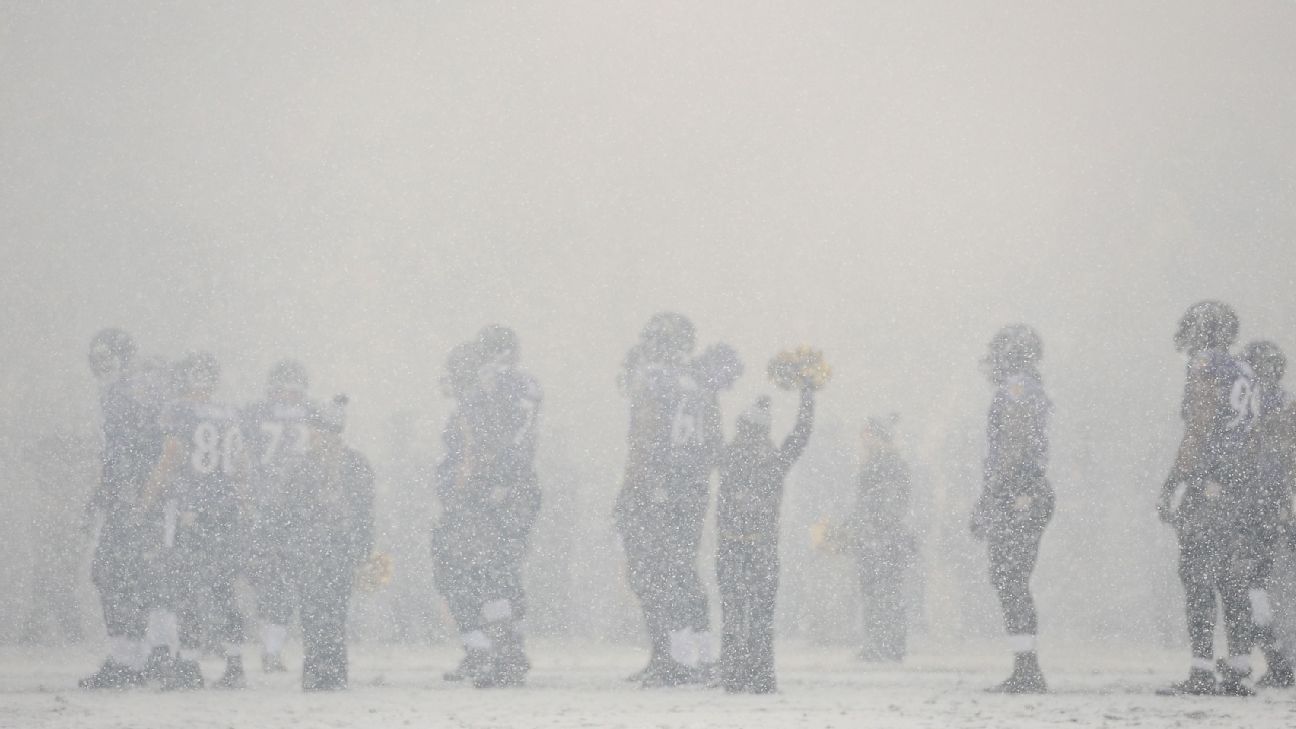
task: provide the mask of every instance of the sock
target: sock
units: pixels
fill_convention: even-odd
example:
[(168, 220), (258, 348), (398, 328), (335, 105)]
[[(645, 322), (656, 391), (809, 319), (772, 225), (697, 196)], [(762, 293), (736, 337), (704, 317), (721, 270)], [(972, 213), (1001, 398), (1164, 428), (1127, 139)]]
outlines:
[(492, 623), (507, 620), (513, 616), (510, 600), (505, 599), (490, 600), (482, 605), (481, 614), (483, 620), (488, 623)]
[(1230, 656), (1228, 659), (1228, 665), (1231, 670), (1238, 674), (1245, 675), (1250, 674), (1251, 670), (1251, 655), (1244, 655)]
[(139, 643), (123, 636), (109, 636), (109, 657), (111, 661), (119, 665), (134, 668), (139, 661)]
[(263, 650), (266, 654), (273, 656), (277, 656), (281, 654), (285, 645), (288, 631), (287, 626), (270, 623), (263, 626), (263, 636), (262, 638)]
[(1015, 653), (1031, 653), (1035, 652), (1036, 646), (1036, 636), (1032, 634), (1014, 634), (1008, 636), (1007, 641), (1011, 651)]
[(222, 653), (227, 660), (236, 659), (241, 662), (242, 650), (241, 644), (223, 643), (222, 646)]
[(672, 659), (678, 663), (692, 668), (698, 666), (698, 644), (694, 632), (690, 628), (670, 632), (670, 654)]
[(460, 636), (466, 649), (473, 650), (490, 650), (492, 646), (491, 641), (482, 630), (476, 630)]
[(1266, 627), (1270, 626), (1274, 620), (1274, 614), (1270, 600), (1267, 591), (1263, 589), (1252, 589), (1247, 592), (1252, 611), (1252, 615), (1253, 621), (1257, 626)]
[(704, 664), (714, 663), (718, 658), (714, 633), (709, 630), (695, 632), (695, 639), (697, 647), (698, 657), (699, 663)]
[(178, 642), (178, 625), (175, 613), (162, 609), (156, 609), (149, 612), (147, 624), (147, 643), (149, 648), (166, 647), (174, 649)]
[(1193, 657), (1191, 663), (1191, 669), (1195, 671), (1203, 671), (1213, 673), (1215, 668), (1214, 662), (1212, 658)]

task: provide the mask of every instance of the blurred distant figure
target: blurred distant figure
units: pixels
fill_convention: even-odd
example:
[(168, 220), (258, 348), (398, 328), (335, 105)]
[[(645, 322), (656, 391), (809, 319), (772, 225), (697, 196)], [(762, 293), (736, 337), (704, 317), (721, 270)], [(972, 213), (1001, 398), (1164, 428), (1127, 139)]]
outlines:
[(470, 679), (477, 688), (520, 686), (530, 669), (520, 625), (527, 611), (521, 572), (541, 501), (535, 462), (537, 425), (542, 395), (538, 382), (517, 367), (519, 350), (515, 332), (504, 326), (487, 326), (473, 340), (451, 352), (447, 384), (458, 405), (445, 430), (446, 454), (438, 468), (438, 488), (443, 512), (433, 538), (440, 587), (459, 626), (466, 653), (459, 667), (444, 676), (448, 681)]
[(348, 688), (348, 661), (346, 635), (348, 607), (358, 569), (369, 559), (373, 545), (374, 473), (365, 457), (344, 442), (346, 397), (340, 395), (311, 415), (313, 429), (308, 453), (293, 465), (286, 479), (289, 513), (287, 544), (295, 591), (299, 598), (303, 643), (302, 688), (306, 691), (332, 691)]
[[(1255, 529), (1262, 521), (1256, 492), (1258, 481), (1257, 424), (1261, 403), (1252, 368), (1228, 352), (1238, 333), (1238, 317), (1232, 308), (1218, 300), (1195, 303), (1181, 318), (1174, 340), (1176, 348), (1189, 356), (1182, 412), (1185, 431), (1174, 465), (1161, 490), (1157, 508), (1161, 519), (1175, 528), (1179, 543), (1179, 575), (1184, 586), (1192, 659), (1189, 678), (1166, 688), (1162, 693), (1246, 696), (1253, 692), (1242, 682), (1251, 673), (1250, 656), (1254, 640), (1249, 594), (1262, 556)], [(1230, 656), (1218, 666), (1221, 676), (1215, 676), (1214, 639), (1217, 610), (1222, 604)]]
[(139, 511), (142, 518), (164, 524), (160, 553), (163, 569), (160, 574), (167, 597), (164, 604), (176, 612), (179, 631), (179, 655), (161, 667), (164, 690), (194, 690), (204, 685), (198, 661), (207, 647), (219, 647), (227, 663), (216, 688), (241, 688), (246, 686), (241, 651), (244, 638), (243, 620), (235, 602), (234, 581), (243, 568), (245, 518), (249, 507), (247, 489), (248, 465), (236, 408), (213, 400), (221, 375), (217, 359), (208, 352), (196, 352), (185, 357), (174, 366), (174, 384), (178, 397), (165, 410), (159, 422), (165, 436), (162, 455), (141, 495)]
[(893, 442), (894, 417), (889, 419), (871, 418), (861, 431), (861, 464), (858, 476), (855, 506), (845, 530), (846, 549), (855, 556), (861, 588), (865, 642), (857, 656), (863, 661), (898, 662), (905, 658), (907, 639), (907, 607), (905, 603), (905, 577), (914, 560), (915, 540), (907, 521), (911, 498), (911, 484), (909, 468), (900, 455)]
[(706, 681), (716, 661), (715, 641), (710, 628), (708, 601), (697, 567), (701, 536), (710, 497), (710, 477), (723, 442), (716, 392), (730, 386), (742, 368), (731, 348), (719, 344), (691, 363), (687, 358), (695, 343), (694, 325), (686, 318), (671, 311), (654, 315), (627, 356), (619, 381), (630, 402), (629, 450), (624, 481), (615, 508), (616, 525), (626, 553), (629, 583), (643, 611), (651, 648), (648, 666), (629, 678), (647, 687), (672, 686)]
[(739, 417), (734, 441), (725, 448), (720, 464), (720, 485), (717, 510), (717, 570), (723, 621), (719, 683), (729, 692), (772, 693), (777, 687), (774, 666), (774, 615), (779, 579), (779, 517), (786, 476), (808, 443), (814, 420), (814, 390), (807, 384), (801, 388), (796, 425), (778, 448), (770, 441), (771, 399), (765, 395)]
[(1047, 424), (1053, 406), (1044, 391), (1038, 365), (1043, 353), (1039, 335), (1027, 325), (1010, 325), (1000, 330), (991, 340), (983, 367), (994, 389), (987, 426), (987, 454), (984, 468), (983, 489), (971, 521), (972, 534), (988, 543), (991, 581), (1000, 601), (1009, 644), (1015, 655), (1013, 674), (991, 691), (1002, 693), (1043, 693), (1048, 690), (1036, 654), (1037, 614), (1029, 583), (1037, 561), (1041, 538), (1054, 510), (1054, 492), (1046, 477), (1048, 454)]
[(51, 626), (60, 642), (79, 643), (84, 636), (77, 586), (83, 552), (87, 539), (82, 529), (83, 523), (82, 508), (94, 479), (94, 447), (84, 439), (69, 433), (61, 432), (40, 437), (27, 451), (26, 456), (35, 483), (37, 511), (32, 514), (34, 538), (36, 543), (31, 610), (25, 630), (25, 639), (33, 643), (45, 643)]
[(317, 408), (307, 398), (309, 379), (305, 366), (296, 360), (286, 359), (274, 364), (268, 374), (264, 400), (249, 405), (242, 414), (243, 435), (251, 465), (252, 522), (250, 532), (249, 578), (256, 592), (258, 615), (262, 622), (262, 670), (266, 672), (285, 672), (282, 654), (297, 599), (293, 592), (292, 566), (288, 549), (289, 516), (293, 509), (287, 490), (287, 478), (300, 464), (311, 449)]
[(401, 644), (427, 644), (444, 639), (445, 626), (441, 624), (426, 527), (433, 517), (432, 505), (426, 497), (431, 477), (422, 456), (415, 449), (418, 414), (410, 410), (401, 410), (392, 414), (387, 423), (388, 459), (382, 471), (386, 476), (380, 483), (377, 521), (380, 525), (377, 547), (391, 554), (397, 568), (389, 590), (393, 637)]
[(149, 583), (144, 554), (150, 542), (150, 529), (139, 517), (136, 501), (161, 452), (162, 436), (158, 426), (158, 416), (167, 391), (152, 369), (139, 365), (134, 340), (123, 330), (111, 328), (100, 331), (91, 341), (88, 358), (91, 371), (99, 382), (103, 437), (102, 470), (100, 482), (87, 508), (98, 517), (97, 541), (91, 568), (92, 579), (99, 592), (109, 644), (109, 656), (96, 673), (78, 681), (81, 689), (121, 689), (143, 685), (147, 645)]
[(1287, 360), (1280, 348), (1271, 341), (1254, 341), (1245, 347), (1242, 358), (1252, 370), (1260, 394), (1261, 414), (1256, 426), (1259, 440), (1258, 535), (1261, 557), (1250, 585), (1249, 596), (1256, 631), (1255, 638), (1266, 659), (1267, 671), (1255, 684), (1262, 688), (1289, 688), (1296, 684), (1291, 661), (1275, 627), (1276, 615), (1270, 596), (1275, 561), (1284, 549), (1290, 549), (1293, 536), (1293, 484), (1296, 480), (1296, 404), (1282, 386)]

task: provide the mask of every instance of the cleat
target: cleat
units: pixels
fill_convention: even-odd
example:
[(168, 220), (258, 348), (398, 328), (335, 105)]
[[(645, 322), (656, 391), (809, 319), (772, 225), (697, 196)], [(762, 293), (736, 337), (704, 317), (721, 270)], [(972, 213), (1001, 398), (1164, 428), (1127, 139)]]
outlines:
[(647, 675), (653, 671), (656, 659), (650, 659), (649, 663), (634, 673), (627, 676), (624, 680), (631, 683), (638, 683), (643, 681)]
[(199, 663), (193, 660), (177, 659), (171, 662), (170, 672), (163, 678), (162, 687), (163, 691), (195, 690), (203, 688), (204, 684)]
[(1164, 688), (1158, 689), (1156, 693), (1163, 696), (1179, 696), (1192, 695), (1201, 696), (1218, 695), (1218, 685), (1214, 673), (1201, 669), (1192, 669), (1187, 679)]
[(1015, 660), (1014, 670), (1010, 677), (998, 685), (987, 690), (988, 693), (1007, 694), (1043, 694), (1049, 692), (1035, 653), (1022, 653), (1016, 655)]
[(1250, 671), (1240, 672), (1232, 668), (1226, 661), (1221, 659), (1217, 665), (1219, 676), (1215, 695), (1237, 697), (1247, 697), (1254, 696), (1254, 691), (1243, 683), (1244, 679), (1250, 676)]
[(524, 651), (521, 639), (514, 639), (497, 642), (499, 647), (489, 658), (488, 662), (473, 679), (473, 686), (478, 689), (493, 688), (512, 688), (524, 686), (527, 674), (532, 666)]
[(280, 654), (263, 653), (261, 659), (261, 666), (263, 673), (280, 673), (288, 671)]
[(162, 681), (169, 671), (173, 659), (169, 646), (156, 646), (151, 650), (142, 673), (146, 681)]
[(443, 680), (449, 682), (457, 682), (474, 679), (486, 669), (490, 662), (490, 651), (478, 649), (467, 649), (465, 654), (456, 668), (443, 674)]
[(1296, 685), (1296, 677), (1291, 668), (1276, 669), (1272, 668), (1256, 681), (1255, 686), (1258, 688), (1290, 688)]
[(226, 669), (221, 677), (214, 685), (215, 688), (222, 689), (241, 689), (246, 688), (247, 684), (241, 658), (237, 656), (227, 658)]
[(641, 688), (665, 688), (699, 684), (701, 679), (699, 670), (684, 665), (673, 660), (664, 660), (646, 674), (641, 683)]
[(78, 681), (78, 688), (92, 690), (122, 690), (144, 686), (146, 682), (143, 672), (139, 671), (118, 663), (108, 658), (97, 672)]
[(1270, 647), (1264, 650), (1267, 666), (1267, 672), (1254, 684), (1258, 688), (1290, 688), (1296, 685), (1296, 675), (1294, 675), (1292, 667), (1286, 656), (1276, 648)]

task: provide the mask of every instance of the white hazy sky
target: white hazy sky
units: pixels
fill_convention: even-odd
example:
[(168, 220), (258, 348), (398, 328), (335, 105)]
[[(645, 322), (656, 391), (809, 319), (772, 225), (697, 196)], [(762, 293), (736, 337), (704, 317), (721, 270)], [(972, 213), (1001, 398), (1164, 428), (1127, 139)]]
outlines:
[(1059, 406), (1055, 435), (1061, 459), (1084, 444), (1119, 471), (1153, 448), (1167, 460), (1174, 446), (1182, 362), (1169, 343), (1178, 315), (1196, 298), (1222, 297), (1238, 305), (1245, 333), (1296, 346), (1293, 283), (1296, 233), (1296, 2), (815, 2), (389, 2), (0, 2), (0, 304), (0, 377), (10, 438), (71, 423), (88, 431), (94, 406), (83, 350), (95, 330), (111, 323), (134, 331), (146, 351), (170, 356), (207, 346), (226, 363), (230, 399), (251, 400), (272, 360), (298, 355), (312, 367), (321, 392), (351, 392), (357, 439), (375, 446), (388, 412), (410, 406), (438, 420), (446, 409), (435, 388), (446, 350), (490, 320), (518, 328), (526, 362), (547, 386), (547, 421), (574, 437), (615, 487), (626, 410), (612, 383), (621, 356), (651, 312), (673, 307), (695, 318), (703, 341), (728, 340), (740, 349), (750, 373), (725, 403), (732, 413), (761, 388), (764, 360), (778, 348), (807, 341), (824, 348), (838, 371), (823, 408), (849, 425), (871, 411), (902, 410), (914, 441), (933, 442), (956, 421), (979, 420), (988, 399), (975, 364), (995, 327), (1019, 319), (1038, 325), (1047, 340), (1046, 376)]

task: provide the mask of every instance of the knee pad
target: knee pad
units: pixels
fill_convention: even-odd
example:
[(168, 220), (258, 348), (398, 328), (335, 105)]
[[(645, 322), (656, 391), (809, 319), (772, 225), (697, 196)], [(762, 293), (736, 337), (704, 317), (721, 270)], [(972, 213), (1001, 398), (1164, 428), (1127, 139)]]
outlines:
[(498, 599), (488, 601), (482, 605), (481, 615), (484, 622), (491, 623), (498, 622), (511, 619), (513, 615), (512, 603), (506, 599)]
[(1248, 597), (1252, 613), (1252, 620), (1257, 626), (1266, 627), (1272, 625), (1274, 618), (1273, 608), (1266, 590), (1257, 588), (1248, 590)]

